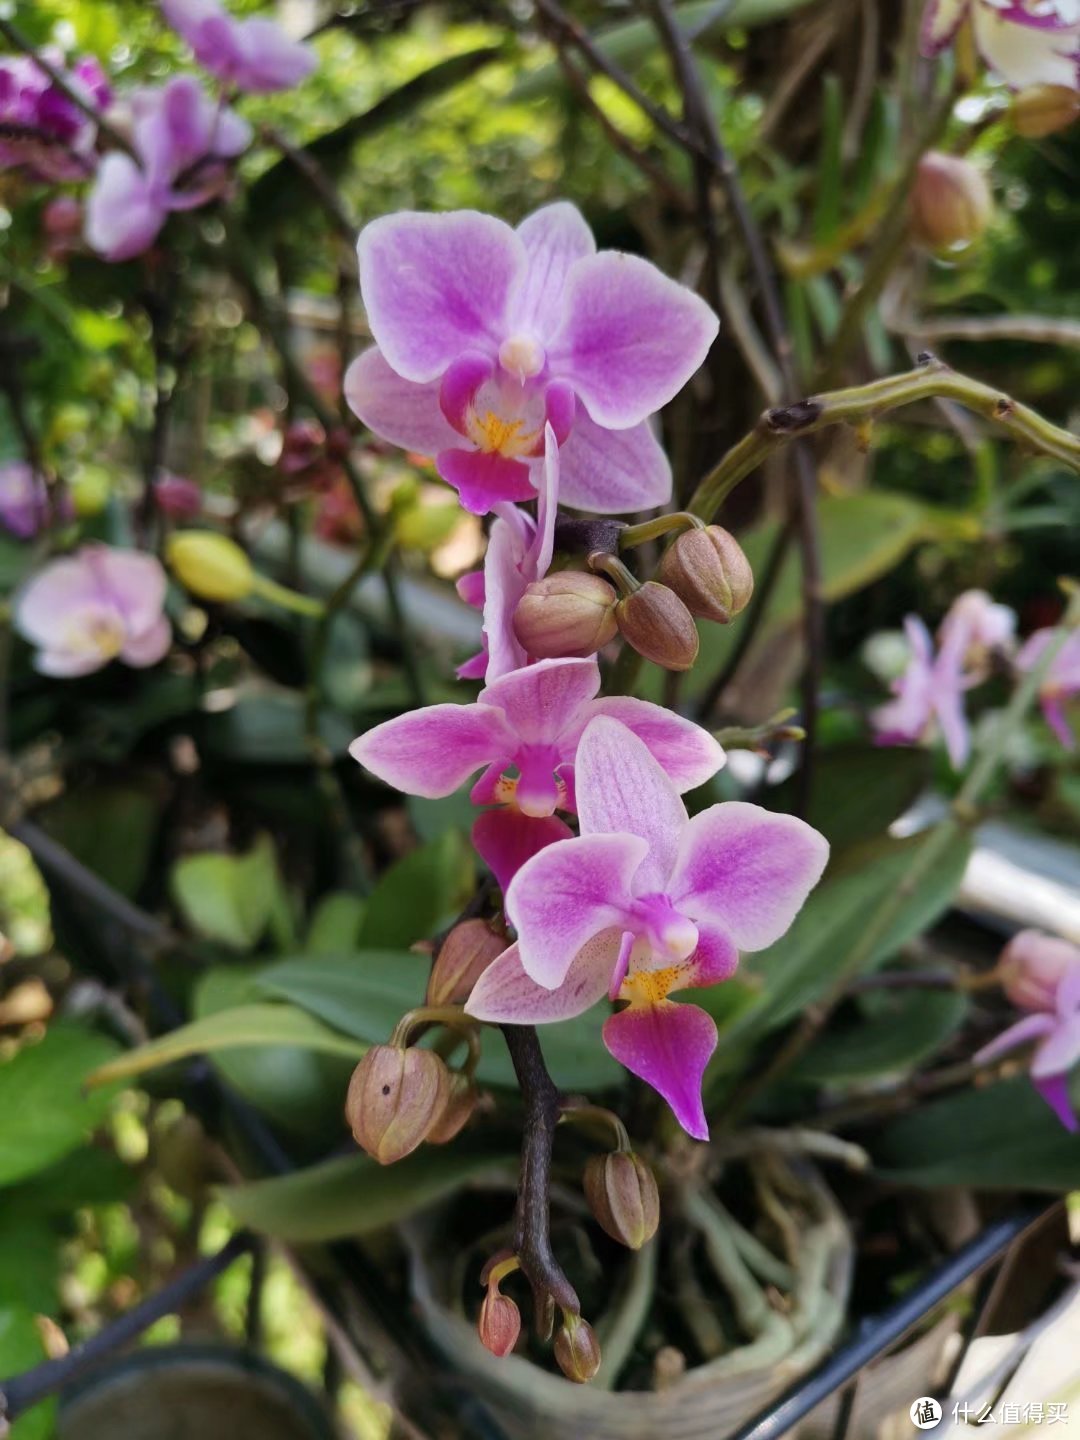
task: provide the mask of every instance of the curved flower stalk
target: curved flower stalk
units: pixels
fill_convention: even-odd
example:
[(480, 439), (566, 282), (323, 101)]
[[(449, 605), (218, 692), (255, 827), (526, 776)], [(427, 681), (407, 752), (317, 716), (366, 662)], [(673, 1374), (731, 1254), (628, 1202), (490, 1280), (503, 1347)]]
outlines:
[(985, 64), (1016, 90), (1044, 84), (1080, 90), (1080, 4), (1075, 0), (929, 0), (923, 21), (922, 52), (931, 57), (949, 46), (965, 24), (969, 25), (976, 48)]
[(161, 8), (165, 20), (191, 47), (197, 62), (210, 73), (226, 84), (251, 93), (265, 93), (291, 88), (306, 78), (316, 66), (316, 58), (310, 47), (291, 39), (275, 21), (259, 16), (236, 20), (215, 0), (162, 0)]
[(153, 665), (165, 655), (171, 641), (171, 627), (163, 612), (166, 587), (165, 571), (155, 557), (91, 543), (69, 557), (54, 560), (39, 571), (16, 599), (14, 618), (16, 629), (38, 649), (34, 662), (37, 670), (52, 677), (77, 677), (99, 670), (116, 657), (136, 669)]
[[(1045, 720), (1065, 748), (1070, 751), (1076, 749), (1076, 735), (1066, 713), (1066, 704), (1080, 695), (1080, 632), (1072, 634), (1052, 661), (1049, 671), (1040, 689), (1040, 703)], [(1017, 668), (1024, 673), (1034, 669), (1057, 633), (1051, 627), (1034, 632), (1023, 645), (1016, 659)]]
[(85, 235), (88, 244), (110, 261), (121, 261), (142, 253), (152, 244), (171, 212), (196, 208), (220, 194), (229, 180), (224, 162), (235, 158), (249, 145), (252, 133), (249, 124), (227, 107), (216, 103), (193, 76), (178, 76), (160, 88), (143, 88), (131, 96), (133, 143), (138, 159), (114, 151), (103, 158), (87, 201)]
[[(93, 153), (98, 126), (64, 94), (31, 55), (0, 58), (0, 169), (20, 166), (38, 179), (60, 182), (85, 178), (94, 168)], [(67, 69), (63, 54), (50, 46), (41, 53), (54, 68), (63, 72), (65, 81), (92, 107), (103, 112), (111, 102), (111, 90), (102, 68), (94, 57), (82, 57)]]
[(543, 850), (519, 869), (506, 894), (506, 910), (519, 938), (479, 978), (465, 1009), (478, 1020), (534, 1025), (572, 1018), (606, 997), (629, 1003), (605, 1022), (603, 1040), (614, 1056), (666, 1098), (680, 1124), (696, 1139), (709, 1137), (701, 1099), (701, 1079), (717, 1042), (716, 1024), (703, 1009), (669, 1000), (671, 992), (718, 983), (735, 973), (740, 951), (765, 949), (786, 932), (823, 870), (830, 850), (823, 836), (800, 820), (741, 802), (721, 802), (689, 820), (677, 788), (642, 740), (607, 715), (592, 720), (578, 745), (575, 768), (581, 836)]
[(516, 230), (494, 217), (467, 210), (442, 214), (403, 213), (374, 220), (362, 231), (358, 246), (362, 295), (376, 346), (355, 359), (345, 380), (350, 406), (377, 435), (409, 450), (434, 457), (439, 474), (458, 491), (465, 508), (482, 515), (499, 502), (533, 499), (547, 425), (561, 448), (561, 498), (568, 505), (605, 513), (647, 508), (667, 501), (671, 486), (670, 467), (648, 419), (678, 393), (702, 363), (718, 330), (718, 320), (705, 301), (639, 257), (612, 251), (597, 253), (591, 232), (575, 206), (562, 201), (534, 212)]
[(647, 744), (675, 793), (698, 787), (724, 765), (724, 751), (707, 731), (659, 706), (629, 697), (597, 698), (601, 677), (597, 662), (590, 658), (540, 661), (492, 681), (472, 705), (442, 704), (408, 713), (381, 724), (354, 741), (349, 753), (379, 778), (404, 792), (434, 799), (451, 794), (482, 766), (483, 772), (470, 793), (474, 804), (494, 807), (476, 818), (472, 841), (504, 889), (527, 859), (550, 844), (570, 839), (572, 832), (556, 811), (575, 812), (575, 761), (581, 736), (595, 716), (608, 716), (620, 736)]
[(1034, 931), (1023, 931), (1013, 938), (1002, 954), (999, 966), (1007, 995), (1018, 1008), (1030, 1012), (978, 1052), (974, 1058), (977, 1063), (988, 1062), (1032, 1041), (1037, 1041), (1029, 1072), (1036, 1088), (1069, 1132), (1080, 1132), (1080, 1124), (1069, 1091), (1069, 1073), (1080, 1061), (1080, 948), (1065, 941)]

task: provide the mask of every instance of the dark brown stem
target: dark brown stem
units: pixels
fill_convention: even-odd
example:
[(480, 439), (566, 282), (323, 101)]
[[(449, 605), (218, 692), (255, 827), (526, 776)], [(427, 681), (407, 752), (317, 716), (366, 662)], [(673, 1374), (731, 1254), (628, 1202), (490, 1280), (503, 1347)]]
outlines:
[(580, 1314), (580, 1301), (552, 1252), (550, 1237), (550, 1176), (554, 1137), (561, 1111), (561, 1096), (546, 1067), (534, 1026), (505, 1025), (501, 1027), (525, 1104), (526, 1113), (523, 1137), (514, 1247), (523, 1273), (533, 1289), (538, 1329), (543, 1329), (543, 1317), (550, 1298), (562, 1309)]

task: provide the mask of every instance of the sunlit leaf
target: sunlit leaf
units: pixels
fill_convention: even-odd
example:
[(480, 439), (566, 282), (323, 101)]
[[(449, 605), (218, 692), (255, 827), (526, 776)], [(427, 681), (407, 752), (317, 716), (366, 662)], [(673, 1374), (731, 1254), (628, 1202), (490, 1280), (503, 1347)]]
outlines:
[(190, 929), (202, 937), (242, 950), (249, 950), (261, 938), (280, 900), (281, 883), (272, 841), (264, 834), (245, 855), (204, 854), (182, 857), (173, 867), (171, 878), (172, 893)]

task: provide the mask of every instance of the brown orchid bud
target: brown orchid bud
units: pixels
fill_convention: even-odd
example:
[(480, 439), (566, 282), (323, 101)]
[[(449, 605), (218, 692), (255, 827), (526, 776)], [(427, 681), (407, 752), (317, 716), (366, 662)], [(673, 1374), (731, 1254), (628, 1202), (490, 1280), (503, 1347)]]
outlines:
[(657, 578), (675, 592), (693, 616), (726, 624), (746, 607), (753, 592), (753, 573), (744, 552), (732, 535), (719, 525), (691, 528), (678, 535), (662, 557)]
[(638, 1155), (629, 1151), (616, 1151), (590, 1158), (585, 1168), (583, 1186), (590, 1210), (604, 1231), (615, 1240), (633, 1250), (638, 1250), (655, 1235), (659, 1222), (659, 1195), (655, 1178), (648, 1164)]
[(1067, 86), (1041, 84), (1025, 88), (1013, 96), (1011, 107), (1011, 115), (1016, 132), (1025, 138), (1036, 139), (1056, 133), (1070, 126), (1080, 115), (1080, 93)]
[(476, 918), (461, 922), (453, 927), (442, 943), (428, 980), (425, 1005), (438, 1007), (465, 1003), (480, 976), (507, 946), (506, 938), (496, 932), (482, 919)]
[(345, 1112), (357, 1144), (381, 1164), (392, 1164), (417, 1148), (442, 1118), (451, 1094), (451, 1073), (443, 1060), (431, 1050), (393, 1045), (372, 1046), (355, 1070), (348, 1089)]
[(917, 241), (934, 252), (947, 251), (970, 244), (984, 233), (993, 218), (994, 203), (989, 185), (982, 171), (966, 159), (932, 151), (925, 154), (919, 164), (911, 195), (912, 230)]
[(587, 1383), (593, 1379), (599, 1370), (602, 1358), (599, 1343), (591, 1326), (579, 1315), (564, 1311), (563, 1324), (556, 1333), (554, 1341), (554, 1352), (557, 1363), (566, 1377), (576, 1383)]
[(496, 1283), (489, 1286), (479, 1314), (478, 1329), (481, 1342), (490, 1352), (500, 1358), (504, 1357), (514, 1349), (521, 1331), (521, 1317), (517, 1305), (510, 1297), (502, 1295)]
[(655, 581), (648, 581), (619, 602), (615, 612), (619, 630), (631, 647), (646, 658), (670, 670), (683, 671), (691, 669), (698, 654), (699, 638), (692, 616), (683, 601), (668, 587)]
[(448, 1143), (463, 1129), (475, 1110), (479, 1097), (476, 1087), (470, 1077), (460, 1072), (451, 1072), (448, 1098), (443, 1113), (433, 1124), (426, 1137), (427, 1143), (434, 1144)]
[(617, 630), (614, 611), (617, 600), (615, 589), (601, 576), (577, 571), (567, 571), (548, 576), (529, 585), (514, 614), (513, 627), (516, 638), (529, 655), (537, 659), (590, 656), (613, 639)]

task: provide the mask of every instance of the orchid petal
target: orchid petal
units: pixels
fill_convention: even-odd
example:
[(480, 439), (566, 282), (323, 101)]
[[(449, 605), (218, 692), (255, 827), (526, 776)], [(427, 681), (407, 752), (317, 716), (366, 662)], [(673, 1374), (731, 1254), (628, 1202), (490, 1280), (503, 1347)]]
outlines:
[(929, 0), (923, 17), (920, 35), (920, 49), (922, 54), (929, 58), (938, 54), (952, 42), (970, 10), (971, 0)]
[(545, 427), (545, 445), (543, 462), (534, 477), (538, 494), (537, 521), (536, 530), (526, 556), (526, 578), (530, 583), (545, 577), (550, 566), (554, 547), (554, 533), (560, 497), (561, 475), (560, 449), (550, 422)]
[(697, 1006), (664, 1001), (654, 1005), (632, 1005), (609, 1018), (602, 1027), (604, 1041), (611, 1054), (630, 1071), (651, 1086), (667, 1101), (680, 1124), (694, 1139), (707, 1140), (709, 1132), (702, 1104), (701, 1087), (704, 1072), (717, 1043), (717, 1028), (711, 1017)]
[(309, 47), (290, 38), (280, 25), (266, 17), (254, 16), (242, 21), (235, 22), (243, 62), (234, 78), (239, 87), (250, 93), (267, 93), (293, 87), (309, 76), (316, 66), (317, 58)]
[(472, 842), (477, 851), (492, 872), (500, 889), (505, 892), (513, 878), (525, 863), (549, 845), (573, 838), (573, 833), (565, 822), (555, 815), (536, 818), (525, 815), (513, 805), (485, 811), (477, 817), (472, 828)]
[(1041, 708), (1045, 720), (1065, 750), (1072, 751), (1076, 748), (1076, 737), (1059, 696), (1055, 694), (1047, 694), (1042, 697)]
[(1080, 65), (1077, 54), (1077, 36), (1061, 30), (1023, 22), (998, 13), (984, 3), (976, 6), (974, 14), (974, 32), (977, 47), (984, 61), (1013, 89), (1039, 85), (1054, 85), (1074, 89), (1080, 88)]
[(712, 734), (701, 726), (658, 705), (631, 697), (619, 696), (595, 700), (587, 708), (586, 721), (600, 714), (618, 721), (640, 738), (680, 792), (692, 790), (707, 782), (725, 765), (726, 757), (722, 747)]
[(84, 234), (89, 247), (111, 261), (123, 261), (144, 252), (157, 236), (167, 217), (167, 212), (156, 196), (146, 176), (130, 155), (113, 152), (102, 158), (86, 204)]
[(556, 742), (566, 731), (573, 732), (578, 711), (597, 694), (601, 684), (599, 668), (595, 657), (582, 658), (555, 658), (539, 661), (489, 682), (479, 697), (481, 703), (502, 710), (512, 731), (526, 744), (544, 744)]
[(500, 712), (484, 705), (439, 704), (402, 715), (374, 727), (351, 743), (350, 754), (380, 779), (400, 791), (425, 798), (441, 798), (454, 792), (482, 765), (509, 752), (514, 744)]
[(970, 754), (970, 729), (965, 712), (963, 691), (952, 684), (944, 677), (938, 676), (936, 692), (932, 701), (952, 768), (958, 770), (964, 767)]
[(463, 507), (475, 515), (486, 515), (498, 501), (522, 501), (534, 499), (536, 494), (527, 463), (492, 452), (481, 452), (454, 447), (437, 452), (436, 467), (440, 476), (457, 491)]
[(601, 514), (623, 513), (649, 509), (667, 503), (672, 494), (672, 472), (667, 456), (655, 435), (652, 424), (647, 420), (625, 429), (610, 430), (598, 425), (580, 405), (576, 419), (561, 452), (561, 498), (566, 506)]
[(162, 659), (169, 649), (172, 639), (172, 630), (167, 617), (161, 616), (150, 628), (141, 634), (133, 636), (126, 641), (120, 653), (120, 659), (129, 666), (140, 668), (152, 666)]
[(540, 1024), (571, 1019), (587, 1011), (605, 995), (618, 953), (620, 934), (616, 928), (600, 933), (582, 947), (572, 961), (562, 984), (555, 989), (544, 988), (530, 978), (521, 964), (519, 947), (515, 944), (498, 956), (476, 982), (466, 1005), (466, 1013), (477, 1019), (491, 1023)]
[(344, 395), (351, 409), (374, 434), (394, 445), (423, 455), (434, 456), (444, 449), (459, 443), (459, 437), (447, 421), (440, 407), (438, 383), (422, 385), (403, 379), (393, 371), (377, 347), (373, 346), (361, 353), (347, 368), (344, 379)]
[(674, 904), (692, 918), (722, 929), (739, 949), (753, 951), (767, 948), (785, 933), (825, 868), (830, 848), (822, 835), (804, 822), (790, 816), (774, 814), (750, 803), (732, 801), (718, 804), (695, 816), (687, 825), (668, 890)]
[(1042, 1013), (1026, 1016), (1009, 1027), (1000, 1035), (977, 1051), (973, 1057), (975, 1064), (986, 1064), (1034, 1040), (1042, 1038), (1052, 1033), (1057, 1023), (1054, 1016)]
[(155, 556), (115, 549), (104, 545), (88, 545), (83, 552), (86, 562), (96, 579), (101, 593), (108, 595), (118, 608), (129, 632), (134, 635), (141, 635), (156, 625), (160, 618), (165, 597), (167, 582), (163, 567)]
[[(1065, 953), (1071, 953), (1071, 961), (1058, 983), (1056, 993), (1056, 1008), (1059, 1015), (1069, 1017), (1080, 1010), (1080, 949), (1063, 941), (1054, 942), (1049, 943), (1061, 946)], [(1047, 937), (1039, 937), (1045, 944)]]
[(1055, 1027), (1038, 1047), (1030, 1067), (1033, 1078), (1037, 1079), (1068, 1071), (1080, 1061), (1080, 1014), (1075, 1014), (1066, 1018), (1057, 1020)]
[(1053, 1111), (1064, 1127), (1072, 1134), (1080, 1130), (1080, 1124), (1071, 1099), (1069, 1077), (1065, 1074), (1059, 1073), (1032, 1080), (1036, 1089)]
[(514, 632), (512, 618), (526, 586), (521, 567), (524, 558), (519, 538), (511, 524), (500, 516), (491, 526), (484, 566), (483, 630), (486, 639), (488, 656), (486, 674), (489, 684), (527, 664), (527, 657)]
[(55, 560), (33, 577), (17, 598), (14, 617), (16, 628), (30, 642), (46, 649), (59, 648), (58, 642), (64, 631), (67, 616), (75, 609), (100, 602), (101, 597), (97, 578), (87, 563), (84, 553)]
[(562, 316), (563, 293), (569, 268), (578, 260), (595, 253), (595, 241), (589, 227), (575, 205), (564, 201), (543, 207), (526, 218), (516, 229), (525, 249), (527, 264), (523, 279), (512, 300), (510, 329), (544, 340), (553, 332)]
[(678, 969), (678, 981), (671, 986), (673, 992), (686, 988), (703, 988), (727, 981), (735, 974), (739, 963), (739, 952), (726, 933), (703, 926), (699, 926), (698, 948)]

